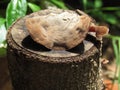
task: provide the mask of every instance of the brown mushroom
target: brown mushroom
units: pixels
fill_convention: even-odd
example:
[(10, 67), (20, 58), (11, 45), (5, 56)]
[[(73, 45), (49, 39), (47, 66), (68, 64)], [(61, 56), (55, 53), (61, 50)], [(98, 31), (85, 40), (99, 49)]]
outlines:
[(46, 15), (40, 16), (29, 18), (26, 19), (25, 23), (28, 30), (30, 34), (30, 35), (34, 41), (45, 46), (46, 47), (50, 49), (59, 50), (63, 50), (70, 49), (76, 46), (82, 42), (85, 38), (90, 26), (91, 20), (91, 18), (85, 15), (80, 15), (76, 13), (73, 11), (71, 12), (65, 11), (58, 14), (56, 13), (50, 13)]
[(100, 26), (93, 24), (92, 23), (89, 29), (89, 32), (96, 32), (96, 35), (97, 39), (102, 39), (102, 37), (108, 34), (109, 30), (110, 29), (106, 26)]

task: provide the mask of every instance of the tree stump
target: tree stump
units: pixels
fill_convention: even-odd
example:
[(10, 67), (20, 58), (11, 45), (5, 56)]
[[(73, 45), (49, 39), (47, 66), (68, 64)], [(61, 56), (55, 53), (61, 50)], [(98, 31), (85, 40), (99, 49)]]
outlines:
[[(101, 43), (93, 36), (89, 34), (87, 36), (85, 40), (80, 44), (74, 48), (64, 51), (58, 51), (50, 50), (39, 44), (33, 41), (28, 32), (24, 23), (26, 18), (42, 15), (46, 14), (50, 12), (49, 10), (44, 10), (42, 11), (36, 12), (34, 13), (19, 19), (10, 27), (7, 36), (7, 42), (8, 44), (7, 53), (9, 70), (11, 75), (12, 82), (14, 90), (103, 90), (103, 85), (100, 74), (100, 59), (99, 61), (100, 55), (100, 49)], [(58, 10), (57, 13), (62, 12), (62, 10)]]

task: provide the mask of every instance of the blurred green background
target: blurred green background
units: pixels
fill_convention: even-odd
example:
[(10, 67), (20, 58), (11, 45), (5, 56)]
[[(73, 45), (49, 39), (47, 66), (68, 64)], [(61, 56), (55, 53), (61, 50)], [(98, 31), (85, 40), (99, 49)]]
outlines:
[[(73, 10), (78, 9), (82, 10), (88, 14), (95, 19), (98, 24), (104, 25), (108, 26), (110, 30), (109, 35), (106, 36), (103, 40), (103, 56), (109, 59), (111, 64), (115, 59), (116, 65), (116, 70), (115, 68), (114, 78), (118, 77), (117, 78), (117, 81), (119, 85), (120, 83), (120, 0), (82, 0), (0, 0), (0, 57), (5, 57), (6, 55), (6, 50), (7, 46), (6, 41), (6, 34), (8, 29), (12, 24), (15, 21), (19, 18), (24, 16), (30, 13), (34, 12), (51, 7), (55, 7), (63, 9), (69, 9)], [(111, 81), (114, 83), (115, 82), (115, 78)], [(112, 51), (110, 52), (108, 51), (109, 47)], [(118, 89), (120, 90), (120, 88)]]

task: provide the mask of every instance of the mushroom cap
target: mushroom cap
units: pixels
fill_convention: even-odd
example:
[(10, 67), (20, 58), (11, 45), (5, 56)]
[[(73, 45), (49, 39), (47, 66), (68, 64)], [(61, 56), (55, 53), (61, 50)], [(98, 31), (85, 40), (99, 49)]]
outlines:
[(89, 29), (90, 24), (92, 20), (89, 16), (85, 15), (80, 15), (74, 11), (70, 11), (64, 10), (63, 12), (63, 10), (59, 13), (54, 12), (54, 11), (47, 14), (34, 17), (28, 18), (27, 18), (25, 22), (27, 29), (28, 30), (30, 35), (34, 41), (50, 49), (57, 50), (63, 50), (70, 49), (76, 46), (82, 42), (84, 40)]

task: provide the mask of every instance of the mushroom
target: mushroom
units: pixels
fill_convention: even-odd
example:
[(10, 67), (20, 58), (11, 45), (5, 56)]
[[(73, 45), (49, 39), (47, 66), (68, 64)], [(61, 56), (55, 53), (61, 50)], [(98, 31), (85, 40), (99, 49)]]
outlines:
[(93, 23), (93, 19), (87, 15), (83, 13), (81, 15), (73, 11), (69, 11), (69, 13), (67, 10), (60, 13), (51, 12), (51, 13), (44, 15), (28, 18), (25, 20), (25, 24), (27, 28), (28, 32), (29, 30), (30, 35), (34, 41), (44, 46), (49, 49), (58, 50), (65, 50), (70, 49), (76, 46), (82, 42), (85, 38), (88, 32), (96, 32), (96, 34), (97, 38), (101, 38), (104, 35), (108, 33), (108, 28), (104, 26), (98, 26)]
[(96, 38), (100, 40), (101, 40), (103, 36), (107, 35), (109, 31), (109, 28), (106, 26), (99, 26), (92, 23), (90, 26), (89, 31), (90, 32), (95, 32), (96, 34)]

